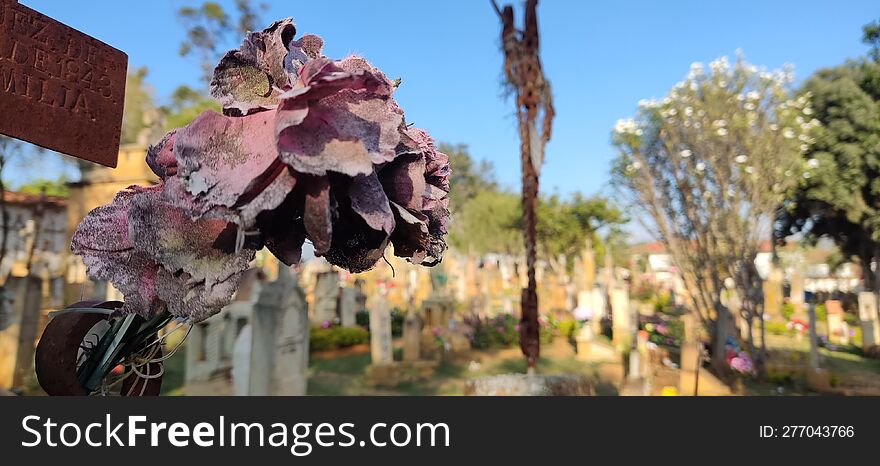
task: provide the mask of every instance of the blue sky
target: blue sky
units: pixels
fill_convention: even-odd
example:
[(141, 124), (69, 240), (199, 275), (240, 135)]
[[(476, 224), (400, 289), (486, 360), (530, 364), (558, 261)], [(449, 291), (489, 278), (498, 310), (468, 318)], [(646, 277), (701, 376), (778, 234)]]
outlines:
[[(693, 61), (707, 62), (741, 48), (749, 62), (773, 68), (792, 62), (800, 79), (816, 70), (864, 54), (866, 47), (860, 43), (861, 26), (880, 15), (877, 1), (849, 1), (604, 1), (542, 0), (539, 7), (544, 68), (553, 86), (557, 115), (541, 181), (543, 191), (598, 193), (607, 185), (610, 158), (609, 132), (616, 119), (634, 114), (639, 99), (659, 97), (684, 76)], [(373, 2), (349, 0), (297, 1), (269, 1), (265, 22), (292, 15), (300, 33), (315, 33), (324, 37), (326, 55), (339, 58), (351, 53), (361, 54), (389, 75), (404, 79), (396, 96), (411, 122), (430, 131), (438, 140), (469, 145), (473, 156), (493, 161), (500, 183), (518, 189), (519, 171), (518, 145), (512, 103), (500, 93), (501, 57), (498, 47), (498, 22), (487, 0), (404, 1), (388, 0)], [(128, 53), (131, 66), (148, 66), (150, 82), (160, 103), (178, 83), (197, 84), (198, 67), (195, 61), (178, 57), (177, 50), (184, 31), (174, 16), (178, 7), (198, 2), (178, 0), (127, 1), (109, 0), (20, 0), (20, 2), (92, 35)]]

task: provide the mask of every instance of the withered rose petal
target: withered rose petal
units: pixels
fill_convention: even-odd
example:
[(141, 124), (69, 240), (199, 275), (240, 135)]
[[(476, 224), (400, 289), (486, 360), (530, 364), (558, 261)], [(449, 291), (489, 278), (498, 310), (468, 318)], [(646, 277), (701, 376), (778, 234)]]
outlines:
[(409, 154), (401, 154), (394, 160), (382, 167), (379, 173), (379, 178), (388, 197), (392, 201), (414, 211), (423, 210), (423, 196), (426, 190), (425, 169), (425, 158), (420, 154)]
[(372, 171), (372, 165), (391, 161), (396, 156), (395, 149), (400, 140), (399, 129), (403, 122), (402, 111), (394, 107), (386, 81), (366, 71), (351, 73), (343, 71), (327, 59), (316, 59), (307, 63), (301, 70), (299, 87), (285, 93), (277, 110), (276, 133), (281, 158), (298, 172), (324, 176), (329, 171), (352, 176), (367, 174)]
[(330, 248), (324, 257), (329, 263), (340, 267), (352, 273), (359, 273), (373, 268), (383, 256), (389, 241), (389, 235), (385, 232), (368, 227), (362, 217), (344, 206), (340, 206), (339, 213), (339, 219), (334, 226), (333, 239)]
[(215, 69), (211, 85), (211, 95), (221, 103), (226, 114), (239, 115), (246, 115), (255, 111), (274, 108), (277, 104), (277, 96), (290, 87), (289, 74), (284, 65), (292, 41), (296, 31), (291, 18), (275, 22), (263, 31), (248, 33), (238, 50), (228, 51)]
[(290, 50), (283, 62), (285, 70), (290, 74), (289, 78), (291, 85), (295, 82), (300, 69), (310, 60), (317, 59), (322, 57), (323, 39), (318, 36), (307, 34), (290, 44)]
[(228, 117), (209, 111), (203, 113), (187, 126), (179, 130), (175, 139), (175, 152), (178, 162), (178, 178), (187, 193), (180, 193), (175, 180), (170, 180), (167, 191), (172, 202), (185, 209), (193, 217), (209, 216), (236, 222), (244, 228), (251, 228), (260, 212), (273, 209), (279, 206), (296, 184), (296, 180), (283, 163), (278, 159), (273, 134), (274, 117), (272, 112), (262, 112), (243, 117)]
[(160, 142), (148, 148), (146, 156), (146, 162), (151, 169), (160, 179), (164, 180), (171, 176), (174, 176), (177, 172), (177, 162), (173, 150), (173, 148), (176, 130), (172, 130), (165, 135)]
[(425, 158), (426, 164), (425, 176), (428, 183), (432, 184), (449, 193), (449, 177), (451, 173), (448, 156), (438, 150), (435, 146), (433, 138), (424, 130), (417, 128), (409, 128), (406, 133), (418, 146)]
[(391, 210), (388, 199), (376, 174), (372, 173), (368, 175), (363, 175), (352, 178), (347, 194), (350, 199), (352, 211), (361, 217), (369, 228), (389, 234), (395, 229), (394, 215)]
[(330, 247), (332, 236), (332, 216), (330, 200), (330, 187), (329, 180), (325, 177), (308, 177), (305, 188), (304, 225), (306, 231), (314, 246), (316, 256), (323, 256)]
[(221, 285), (233, 276), (246, 270), (250, 261), (254, 258), (255, 250), (243, 249), (237, 253), (229, 253), (215, 247), (216, 239), (228, 228), (228, 222), (216, 219), (202, 219), (193, 221), (186, 212), (172, 204), (158, 191), (143, 193), (134, 197), (129, 208), (128, 216), (130, 238), (135, 251), (146, 253), (167, 270), (173, 274), (184, 272), (190, 276), (191, 284), (202, 284), (209, 295), (215, 286)]
[(396, 227), (390, 238), (394, 248), (394, 252), (395, 256), (405, 258), (414, 263), (419, 264), (424, 260), (427, 255), (430, 242), (428, 227), (428, 219), (423, 214), (410, 212), (402, 206), (392, 202), (391, 204), (396, 220)]

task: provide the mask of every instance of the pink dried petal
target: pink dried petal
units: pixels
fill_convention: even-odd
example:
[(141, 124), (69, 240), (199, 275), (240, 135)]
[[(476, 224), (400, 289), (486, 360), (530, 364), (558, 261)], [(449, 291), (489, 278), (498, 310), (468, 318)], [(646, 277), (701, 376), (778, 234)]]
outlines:
[(274, 209), (280, 205), (296, 184), (296, 180), (278, 157), (273, 134), (273, 112), (262, 112), (243, 117), (228, 117), (209, 111), (203, 113), (187, 126), (179, 130), (175, 139), (175, 151), (179, 166), (177, 180), (169, 180), (166, 191), (170, 200), (187, 211), (193, 217), (213, 217), (235, 222), (247, 229), (254, 225), (256, 218), (261, 212)]
[(410, 210), (419, 211), (423, 208), (423, 196), (426, 190), (425, 169), (425, 160), (421, 153), (409, 153), (400, 155), (394, 160), (382, 167), (379, 176), (385, 192), (390, 200)]
[(301, 67), (305, 65), (309, 60), (322, 58), (323, 39), (315, 35), (304, 35), (299, 40), (293, 41), (290, 45), (290, 52), (284, 60), (284, 67), (293, 79), (289, 79), (292, 85), (295, 81)]
[(395, 228), (394, 216), (391, 210), (388, 199), (376, 174), (372, 172), (370, 175), (354, 177), (348, 189), (348, 194), (353, 212), (360, 216), (370, 228), (390, 234)]
[(413, 263), (420, 264), (427, 256), (430, 243), (430, 235), (428, 229), (428, 218), (421, 214), (412, 212), (397, 203), (392, 202), (391, 205), (395, 215), (396, 223), (396, 227), (390, 238), (394, 248), (394, 256), (405, 258)]
[(217, 239), (227, 229), (228, 223), (222, 220), (212, 219), (191, 220), (185, 212), (172, 204), (159, 191), (151, 191), (134, 197), (129, 208), (129, 228), (134, 249), (147, 254), (172, 274), (186, 272), (191, 278), (191, 282), (203, 284), (207, 293), (211, 293), (214, 286), (226, 282), (232, 276), (246, 270), (250, 261), (254, 256), (255, 250), (243, 249), (237, 253), (229, 253), (214, 246)]
[(315, 249), (315, 256), (323, 256), (330, 248), (332, 236), (332, 215), (330, 201), (330, 187), (328, 177), (310, 177), (306, 187), (304, 211), (304, 226), (309, 238), (312, 242)]
[(327, 59), (317, 59), (309, 62), (301, 69), (299, 86), (281, 96), (282, 101), (277, 111), (276, 132), (280, 157), (298, 172), (324, 176), (329, 171), (352, 176), (370, 174), (373, 165), (391, 161), (396, 156), (395, 149), (400, 140), (400, 128), (403, 123), (402, 113), (390, 97), (390, 88), (385, 80), (365, 71), (350, 73), (343, 71)]
[(292, 19), (288, 18), (274, 23), (263, 31), (248, 33), (238, 50), (228, 51), (215, 69), (211, 85), (211, 95), (221, 103), (226, 114), (239, 115), (246, 115), (255, 111), (274, 108), (277, 104), (277, 96), (290, 86), (288, 75), (297, 71), (285, 69), (284, 63), (289, 51), (289, 47), (296, 32)]
[(160, 142), (148, 148), (146, 156), (146, 162), (151, 169), (160, 179), (164, 180), (171, 176), (174, 176), (177, 172), (177, 163), (173, 149), (176, 130), (172, 130), (165, 135)]

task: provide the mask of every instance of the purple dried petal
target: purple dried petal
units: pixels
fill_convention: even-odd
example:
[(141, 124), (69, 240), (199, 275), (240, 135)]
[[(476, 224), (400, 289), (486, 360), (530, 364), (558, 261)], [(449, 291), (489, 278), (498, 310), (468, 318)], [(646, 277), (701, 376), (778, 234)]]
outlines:
[(402, 113), (390, 97), (391, 90), (386, 80), (375, 76), (367, 71), (345, 72), (327, 59), (317, 59), (309, 62), (301, 69), (299, 86), (281, 96), (282, 102), (277, 109), (276, 132), (281, 159), (298, 172), (324, 176), (329, 171), (353, 176), (370, 174), (374, 165), (390, 161), (396, 156), (395, 149), (400, 140), (400, 128), (403, 122)]
[(423, 207), (423, 198), (426, 189), (425, 170), (425, 158), (420, 154), (407, 153), (400, 155), (394, 160), (383, 167), (379, 173), (379, 178), (388, 197), (392, 201), (414, 211), (420, 211)]
[(390, 238), (394, 248), (394, 252), (395, 256), (408, 259), (410, 262), (418, 264), (422, 262), (427, 256), (430, 243), (430, 235), (428, 229), (428, 218), (421, 214), (412, 212), (392, 201), (391, 205), (395, 215), (396, 223), (396, 227)]
[(323, 256), (330, 248), (332, 236), (332, 216), (330, 200), (330, 187), (328, 177), (309, 177), (306, 187), (304, 210), (304, 226), (309, 238), (312, 242), (315, 249), (315, 256)]
[(388, 199), (376, 174), (372, 172), (370, 175), (354, 177), (348, 189), (348, 194), (353, 212), (360, 216), (370, 228), (390, 234), (395, 228), (394, 216), (391, 210)]
[(221, 103), (226, 114), (239, 115), (246, 115), (255, 111), (274, 108), (278, 104), (277, 96), (290, 87), (289, 74), (297, 70), (287, 70), (284, 65), (291, 43), (296, 32), (292, 19), (288, 18), (274, 23), (263, 31), (248, 33), (238, 50), (228, 51), (215, 69), (211, 85), (211, 95)]
[(243, 117), (228, 117), (209, 111), (199, 116), (189, 125), (179, 130), (175, 139), (175, 153), (179, 164), (177, 180), (169, 179), (166, 191), (171, 201), (183, 208), (193, 217), (209, 216), (235, 222), (247, 229), (254, 225), (256, 218), (261, 212), (274, 209), (280, 205), (296, 184), (296, 180), (277, 156), (273, 133), (274, 115), (270, 112), (262, 112)]
[(169, 177), (174, 176), (177, 172), (177, 162), (173, 150), (175, 136), (176, 130), (172, 130), (165, 135), (160, 142), (148, 148), (146, 156), (146, 162), (151, 169), (160, 179), (164, 180)]
[(137, 313), (149, 317), (167, 308), (171, 313), (198, 321), (217, 312), (230, 301), (241, 274), (255, 250), (244, 250), (236, 255), (213, 249), (212, 245), (217, 235), (226, 228), (225, 222), (214, 220), (191, 221), (182, 211), (165, 202), (162, 192), (163, 187), (159, 185), (147, 188), (133, 186), (119, 193), (110, 204), (95, 209), (83, 219), (73, 237), (71, 251), (82, 257), (90, 277), (111, 282), (127, 298), (122, 311)]
[(290, 45), (290, 51), (284, 61), (284, 67), (293, 79), (290, 79), (291, 84), (295, 81), (301, 67), (305, 65), (310, 60), (322, 57), (323, 39), (315, 35), (304, 35), (299, 40), (293, 41)]
[(134, 249), (148, 254), (158, 263), (171, 273), (185, 272), (196, 282), (202, 282), (209, 293), (213, 286), (227, 280), (232, 276), (245, 270), (256, 251), (245, 249), (231, 254), (215, 246), (215, 241), (227, 229), (228, 223), (222, 220), (212, 219), (202, 219), (193, 221), (184, 211), (171, 204), (161, 192), (151, 191), (134, 197), (129, 208), (129, 228)]

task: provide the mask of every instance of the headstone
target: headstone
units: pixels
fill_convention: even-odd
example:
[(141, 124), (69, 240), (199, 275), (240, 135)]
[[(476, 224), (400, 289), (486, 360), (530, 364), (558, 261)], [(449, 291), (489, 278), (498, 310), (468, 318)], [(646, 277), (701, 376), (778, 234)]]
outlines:
[(231, 373), (233, 381), (233, 393), (237, 396), (245, 396), (249, 394), (250, 374), (250, 360), (252, 341), (252, 329), (249, 324), (243, 327), (235, 341), (233, 349), (233, 360)]
[(314, 309), (312, 322), (318, 325), (322, 325), (326, 322), (331, 323), (337, 318), (337, 306), (339, 298), (339, 279), (338, 272), (333, 270), (319, 272), (317, 275), (314, 292)]
[(370, 329), (371, 359), (373, 365), (378, 365), (393, 364), (393, 358), (392, 334), (391, 325), (391, 318), (386, 297), (381, 292), (375, 300), (369, 312), (370, 317), (369, 324)]
[(35, 343), (37, 337), (42, 296), (42, 281), (39, 277), (10, 277), (5, 285), (12, 297), (10, 323), (6, 329), (0, 332), (0, 388), (12, 388), (21, 386), (27, 377), (33, 370)]
[(421, 357), (421, 342), (422, 320), (416, 312), (409, 312), (404, 322), (403, 333), (403, 361), (418, 361)]
[(276, 395), (306, 395), (307, 384), (309, 328), (307, 304), (302, 290), (291, 275), (288, 269), (281, 268), (278, 279), (264, 287), (254, 308), (249, 376), (250, 380), (248, 394), (253, 396)]
[(877, 299), (877, 295), (872, 292), (862, 292), (858, 294), (860, 324), (862, 333), (862, 349), (867, 350), (873, 346), (880, 345), (880, 317), (878, 317)]
[(0, 97), (0, 133), (70, 155), (111, 167), (116, 167), (122, 121), (124, 93), (128, 60), (126, 54), (102, 42), (12, 0), (1, 0), (0, 5), (0, 67), (5, 78)]
[(680, 356), (680, 372), (679, 393), (683, 395), (696, 395), (695, 390), (697, 390), (698, 376), (698, 372), (701, 367), (702, 351), (702, 346), (698, 337), (697, 322), (695, 316), (691, 314), (686, 314), (681, 317), (684, 324), (684, 341), (682, 342)]
[(772, 319), (778, 319), (781, 314), (781, 309), (783, 301), (783, 280), (782, 271), (777, 265), (772, 265), (767, 280), (765, 280), (763, 285), (764, 299), (764, 313), (767, 318)]
[(805, 280), (804, 275), (800, 268), (796, 268), (792, 274), (790, 280), (790, 301), (794, 309), (794, 315), (801, 318), (806, 314), (805, 299)]
[(592, 311), (592, 316), (591, 323), (593, 334), (598, 335), (602, 333), (601, 322), (606, 314), (606, 301), (605, 294), (601, 288), (595, 287), (590, 290), (590, 302), (589, 306)]
[(840, 301), (834, 300), (825, 301), (828, 339), (831, 343), (842, 344), (845, 339), (848, 343), (848, 335), (845, 334), (844, 325), (844, 314)]
[(341, 290), (339, 307), (340, 319), (340, 324), (344, 327), (356, 327), (356, 315), (358, 308), (358, 294), (359, 290), (353, 287), (346, 287)]
[(616, 348), (624, 347), (629, 348), (632, 342), (632, 311), (630, 307), (629, 298), (627, 289), (619, 287), (615, 287), (610, 290), (609, 296), (612, 312), (612, 329), (613, 343)]

